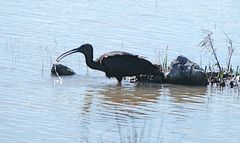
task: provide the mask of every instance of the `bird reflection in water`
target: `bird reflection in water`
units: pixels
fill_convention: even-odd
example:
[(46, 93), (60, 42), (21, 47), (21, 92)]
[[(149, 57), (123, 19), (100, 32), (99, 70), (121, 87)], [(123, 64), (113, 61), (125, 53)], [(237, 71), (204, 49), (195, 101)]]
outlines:
[(145, 116), (158, 111), (154, 108), (149, 107), (156, 103), (159, 99), (160, 95), (161, 86), (156, 84), (156, 87), (150, 87), (146, 85), (146, 86), (142, 85), (130, 84), (128, 85), (120, 86), (106, 85), (104, 89), (99, 90), (99, 94), (102, 96), (101, 105), (106, 111), (105, 113), (115, 114), (117, 116), (132, 117)]

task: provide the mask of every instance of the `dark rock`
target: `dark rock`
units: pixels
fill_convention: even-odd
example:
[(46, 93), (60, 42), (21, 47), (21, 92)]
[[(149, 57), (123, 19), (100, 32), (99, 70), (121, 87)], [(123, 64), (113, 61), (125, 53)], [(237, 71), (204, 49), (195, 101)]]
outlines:
[(76, 74), (73, 70), (64, 65), (60, 64), (53, 64), (51, 71), (52, 74), (58, 76), (68, 76)]
[(200, 66), (183, 56), (178, 56), (173, 62), (172, 60), (170, 67), (169, 72), (166, 73), (166, 82), (171, 83), (177, 84), (192, 85), (207, 85), (207, 78), (206, 73)]

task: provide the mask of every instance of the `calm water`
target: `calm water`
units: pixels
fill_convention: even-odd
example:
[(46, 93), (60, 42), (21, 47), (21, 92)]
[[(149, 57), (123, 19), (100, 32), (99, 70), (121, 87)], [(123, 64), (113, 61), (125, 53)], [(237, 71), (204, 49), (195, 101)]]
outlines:
[(96, 1), (92, 0), (48, 1), (42, 0), (31, 1), (1, 0), (0, 5), (0, 105), (0, 143), (44, 143), (48, 142), (69, 143), (85, 142), (94, 143), (105, 142), (109, 143), (152, 142), (173, 143), (180, 142), (184, 143), (223, 142), (236, 143), (240, 141), (239, 133), (240, 105), (239, 92), (237, 88), (194, 87), (164, 84), (134, 84), (124, 81), (122, 86), (117, 86), (117, 80), (107, 79), (104, 74), (87, 68), (83, 56), (79, 54), (70, 56), (61, 62), (77, 72), (76, 76), (57, 78), (50, 75), (51, 66), (57, 56), (67, 50), (78, 47), (83, 43), (91, 43), (94, 47), (94, 56), (98, 57), (105, 52), (115, 50), (123, 50), (143, 56), (154, 63), (162, 62), (168, 46), (168, 58), (169, 62), (181, 54), (200, 64), (206, 65), (213, 62), (208, 54), (197, 47), (203, 36), (201, 30), (208, 29), (214, 32), (215, 43), (222, 64), (226, 64), (226, 47), (225, 38), (222, 30), (226, 32), (233, 41), (235, 47), (239, 47), (235, 51), (232, 62), (234, 66), (239, 65), (240, 27), (239, 9), (240, 2), (232, 0), (193, 1), (188, 0), (184, 1), (176, 0), (171, 1), (151, 0), (134, 0), (108, 1), (102, 0)]

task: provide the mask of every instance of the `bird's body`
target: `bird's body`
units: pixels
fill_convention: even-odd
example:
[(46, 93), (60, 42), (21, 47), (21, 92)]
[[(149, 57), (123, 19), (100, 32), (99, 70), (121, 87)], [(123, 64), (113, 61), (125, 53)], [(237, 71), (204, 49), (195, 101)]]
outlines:
[(64, 57), (68, 55), (76, 52), (80, 52), (84, 54), (85, 55), (86, 63), (90, 68), (98, 70), (105, 72), (105, 73), (108, 78), (114, 77), (119, 81), (117, 82), (121, 83), (122, 78), (126, 76), (138, 76), (142, 74), (146, 74), (155, 75), (160, 73), (159, 68), (147, 60), (139, 57), (139, 56), (128, 53), (127, 52), (117, 51), (106, 53), (94, 61), (93, 58), (93, 49), (91, 45), (89, 44), (85, 44), (80, 47), (76, 49), (71, 50), (63, 54), (58, 57), (57, 61), (59, 61)]

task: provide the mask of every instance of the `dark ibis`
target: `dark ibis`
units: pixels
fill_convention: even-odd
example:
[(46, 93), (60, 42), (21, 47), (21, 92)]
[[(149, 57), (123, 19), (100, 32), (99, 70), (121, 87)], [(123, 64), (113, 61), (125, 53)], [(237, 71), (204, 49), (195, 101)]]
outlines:
[(98, 70), (105, 72), (106, 76), (109, 78), (114, 77), (117, 79), (119, 84), (121, 84), (122, 78), (126, 76), (135, 76), (137, 77), (141, 75), (157, 75), (161, 74), (158, 67), (154, 65), (149, 61), (136, 55), (131, 54), (126, 52), (119, 51), (115, 51), (107, 53), (106, 53), (95, 60), (93, 60), (93, 48), (91, 44), (84, 44), (79, 47), (80, 48), (73, 49), (64, 53), (57, 58), (57, 62), (58, 62), (63, 58), (69, 55), (74, 53), (79, 52), (84, 54), (87, 66), (93, 69)]

